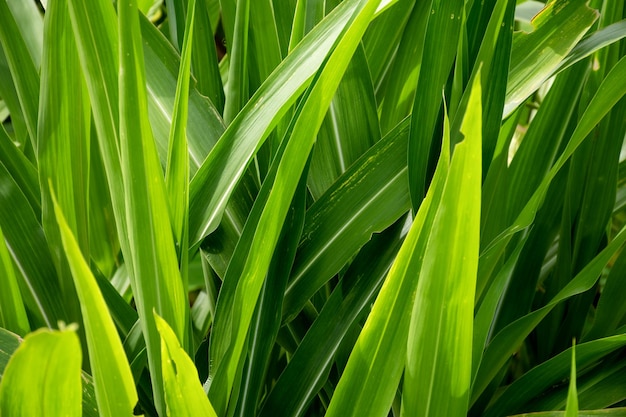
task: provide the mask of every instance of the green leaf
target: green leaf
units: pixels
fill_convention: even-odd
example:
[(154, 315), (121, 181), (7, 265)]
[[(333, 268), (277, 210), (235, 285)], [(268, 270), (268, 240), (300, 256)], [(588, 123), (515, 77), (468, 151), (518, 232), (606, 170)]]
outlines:
[(576, 384), (576, 349), (575, 342), (572, 348), (572, 352), (570, 380), (566, 406), (565, 417), (578, 417), (579, 414), (578, 409), (578, 400)]
[(546, 305), (519, 319), (507, 326), (495, 336), (486, 349), (472, 385), (472, 398), (470, 402), (474, 403), (492, 380), (526, 337), (549, 312), (560, 302), (585, 291), (592, 287), (599, 277), (601, 271), (614, 254), (626, 241), (626, 229), (623, 229), (611, 242)]
[(303, 415), (307, 405), (314, 397), (328, 378), (333, 361), (350, 328), (369, 307), (374, 300), (401, 246), (405, 234), (401, 231), (404, 221), (400, 220), (401, 224), (393, 226), (381, 234), (376, 236), (360, 251), (343, 278), (326, 302), (318, 317), (308, 330), (306, 335), (268, 396), (259, 415), (263, 417), (269, 417), (281, 414), (292, 416)]
[[(191, 247), (195, 246), (206, 236), (218, 227), (227, 202), (253, 155), (267, 137), (280, 118), (294, 102), (311, 81), (313, 75), (322, 64), (347, 22), (355, 10), (358, 0), (345, 1), (316, 27), (281, 64), (258, 90), (229, 126), (193, 178), (190, 185), (190, 236)], [(207, 188), (213, 189), (211, 193), (205, 192)]]
[(482, 154), (482, 116), (480, 74), (473, 83), (467, 111), (461, 129), (464, 140), (455, 147), (446, 183), (423, 257), (411, 318), (402, 403), (403, 412), (408, 416), (419, 415), (465, 416), (467, 412), (471, 377), (472, 340), (474, 297), (478, 264)]
[(534, 31), (528, 34), (520, 33), (514, 35), (507, 92), (503, 117), (508, 116), (548, 79), (558, 67), (561, 62), (581, 39), (598, 17), (598, 13), (586, 5), (587, 0), (576, 0), (567, 2), (557, 1), (552, 1), (533, 19)]
[[(485, 412), (485, 416), (496, 416), (507, 415), (521, 411), (526, 403), (546, 392), (553, 386), (566, 379), (571, 372), (572, 362), (571, 348), (566, 350), (547, 361), (540, 364), (527, 372), (504, 390), (502, 395), (497, 398)], [(576, 365), (578, 369), (583, 370), (598, 362), (604, 357), (626, 345), (626, 335), (618, 335), (579, 344), (576, 348)]]
[[(405, 365), (399, 358), (406, 358), (409, 327), (411, 316), (406, 312), (412, 307), (418, 276), (413, 271), (420, 271), (431, 228), (443, 191), (449, 168), (449, 133), (444, 129), (442, 152), (430, 187), (405, 240), (388, 274), (352, 352), (329, 405), (326, 416), (387, 416)], [(380, 381), (385, 381), (384, 385), (380, 386)], [(365, 362), (369, 366), (361, 366)]]
[(454, 62), (463, 22), (463, 0), (432, 0), (424, 41), (424, 50), (422, 54), (411, 121), (411, 130), (408, 148), (408, 169), (411, 199), (413, 211), (417, 211), (424, 196), (428, 185), (428, 166), (432, 145), (432, 139), (438, 122), (438, 117), (441, 107), (442, 91)]
[(0, 163), (0, 224), (7, 246), (20, 273), (19, 277), (20, 287), (27, 311), (31, 314), (31, 326), (35, 328), (45, 326), (52, 328), (60, 320), (66, 317), (65, 308), (62, 299), (53, 261), (40, 223), (37, 218), (37, 213), (30, 205), (26, 197), (4, 166)]
[[(57, 200), (65, 212), (71, 229), (77, 238), (83, 255), (89, 260), (89, 170), (91, 117), (88, 99), (81, 72), (76, 45), (71, 28), (68, 6), (66, 1), (49, 0), (44, 25), (44, 48), (41, 71), (41, 90), (39, 106), (37, 141), (37, 155), (40, 184), (47, 184), (50, 180), (57, 193)], [(65, 305), (70, 319), (80, 323), (80, 309), (65, 257), (60, 251), (51, 250), (59, 279)], [(53, 248), (61, 247), (61, 241), (53, 206), (49, 187), (44, 186), (41, 193), (42, 211), (42, 223), (48, 245)]]
[(84, 321), (91, 368), (93, 373), (96, 397), (101, 415), (108, 417), (119, 416), (133, 416), (132, 411), (137, 399), (133, 378), (114, 324), (108, 310), (107, 305), (99, 290), (98, 285), (82, 255), (78, 243), (65, 219), (53, 193), (52, 198), (63, 245), (81, 304), (81, 308)]
[(194, 364), (185, 351), (180, 345), (175, 334), (166, 321), (154, 313), (155, 320), (161, 339), (161, 354), (164, 386), (165, 390), (165, 399), (167, 407), (167, 416), (186, 417), (204, 416), (208, 417), (217, 416), (202, 387)]
[(230, 46), (230, 57), (228, 77), (228, 82), (225, 87), (225, 96), (224, 119), (226, 125), (229, 125), (248, 100), (248, 69), (247, 65), (248, 57), (248, 35), (250, 15), (250, 0), (236, 0), (235, 16), (233, 37)]
[(4, 371), (0, 385), (0, 414), (6, 416), (26, 416), (81, 417), (81, 352), (79, 340), (74, 330), (69, 329), (54, 331), (42, 329), (28, 335), (13, 354)]
[[(186, 228), (188, 220), (189, 202), (189, 153), (188, 149), (186, 127), (188, 119), (188, 103), (192, 45), (194, 30), (196, 0), (190, 0), (185, 31), (186, 35), (183, 41), (182, 54), (170, 133), (168, 156), (168, 161), (165, 174), (165, 180), (169, 203), (171, 223), (176, 241), (180, 246), (180, 254), (187, 256), (188, 244), (188, 232)], [(187, 265), (183, 264), (185, 270)]]
[(286, 215), (301, 174), (305, 166), (317, 132), (323, 120), (324, 114), (347, 66), (351, 57), (356, 49), (378, 3), (376, 0), (364, 1), (359, 2), (351, 23), (340, 39), (338, 44), (311, 88), (297, 115), (291, 136), (281, 159), (273, 186), (258, 223), (254, 238), (250, 245), (250, 255), (245, 261), (233, 303), (220, 312), (219, 304), (216, 313), (216, 320), (232, 320), (232, 328), (227, 326), (230, 336), (214, 333), (211, 338), (223, 339), (222, 346), (230, 340), (229, 349), (211, 350), (212, 362), (217, 370), (209, 388), (212, 401), (220, 415), (224, 412), (237, 370), (241, 364), (243, 348), (254, 309), (277, 242)]
[(30, 331), (30, 325), (26, 314), (12, 260), (8, 251), (1, 228), (0, 229), (0, 327), (7, 329), (22, 336)]
[[(309, 175), (308, 184), (312, 195), (316, 200), (328, 189), (343, 172), (375, 143), (380, 139), (380, 130), (378, 122), (374, 92), (365, 55), (362, 48), (358, 48), (349, 65), (331, 103), (323, 123), (320, 129), (313, 153)], [(353, 104), (359, 102), (359, 107)]]
[(34, 147), (37, 147), (34, 142), (37, 135), (37, 111), (39, 99), (39, 82), (38, 71), (33, 60), (26, 43), (19, 30), (18, 25), (7, 3), (7, 0), (2, 0), (0, 3), (0, 45), (2, 45), (14, 83), (28, 131), (30, 137)]
[(305, 224), (296, 259), (284, 298), (283, 315), (285, 321), (290, 321), (316, 292), (338, 272), (371, 237), (373, 233), (383, 231), (409, 210), (408, 181), (406, 173), (406, 149), (408, 138), (410, 120), (406, 118), (372, 147), (341, 176), (307, 211)]
[(163, 412), (165, 408), (163, 401), (163, 387), (161, 377), (160, 341), (152, 314), (154, 309), (171, 324), (180, 341), (186, 342), (188, 307), (176, 255), (169, 215), (163, 174), (148, 118), (144, 64), (138, 12), (134, 1), (118, 4), (119, 43), (120, 47), (119, 91), (121, 167), (124, 178), (124, 193), (130, 250), (124, 253), (132, 260), (129, 271), (147, 348), (148, 358), (157, 409)]

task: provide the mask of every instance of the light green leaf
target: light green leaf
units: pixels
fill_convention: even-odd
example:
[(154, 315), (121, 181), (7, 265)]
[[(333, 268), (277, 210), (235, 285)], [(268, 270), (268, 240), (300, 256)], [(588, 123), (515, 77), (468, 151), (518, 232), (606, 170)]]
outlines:
[(70, 329), (55, 331), (41, 329), (28, 335), (13, 354), (4, 371), (0, 385), (0, 415), (9, 416), (81, 417), (81, 352), (79, 340), (74, 330)]
[(468, 106), (461, 129), (464, 140), (455, 147), (446, 183), (424, 254), (419, 276), (408, 335), (408, 345), (402, 404), (403, 413), (407, 416), (463, 416), (467, 415), (471, 376), (473, 313), (479, 250), (479, 231), (481, 198), (482, 113), (480, 71), (473, 84)]
[(146, 343), (156, 406), (162, 414), (165, 409), (161, 375), (160, 340), (154, 323), (153, 310), (162, 315), (172, 326), (180, 341), (186, 343), (188, 304), (177, 262), (163, 175), (148, 117), (143, 54), (138, 12), (135, 1), (118, 3), (119, 44), (120, 48), (119, 90), (121, 167), (124, 178), (124, 195), (130, 245), (130, 250), (123, 252), (131, 257), (130, 277)]
[(138, 400), (129, 366), (113, 321), (108, 311), (107, 305), (99, 290), (98, 285), (82, 255), (78, 244), (53, 194), (52, 199), (62, 241), (80, 301), (89, 352), (89, 358), (93, 374), (96, 396), (100, 412), (104, 417), (132, 416), (133, 407)]
[[(41, 191), (42, 211), (42, 225), (50, 248), (58, 248), (62, 246), (49, 188), (44, 185), (50, 181), (57, 192), (57, 200), (66, 214), (69, 226), (77, 238), (83, 255), (89, 260), (89, 178), (90, 138), (91, 117), (88, 98), (81, 72), (76, 45), (71, 28), (68, 6), (66, 1), (50, 0), (45, 17), (44, 32), (45, 37), (41, 71), (41, 88), (39, 106), (37, 140), (37, 154), (40, 184), (44, 184)], [(69, 316), (65, 319), (80, 322), (80, 309), (65, 257), (62, 252), (51, 249), (65, 304)]]
[(217, 416), (202, 387), (194, 364), (185, 351), (180, 345), (175, 334), (164, 319), (154, 313), (157, 328), (160, 334), (161, 342), (161, 353), (165, 398), (168, 416), (183, 417), (192, 417), (199, 416), (208, 417)]

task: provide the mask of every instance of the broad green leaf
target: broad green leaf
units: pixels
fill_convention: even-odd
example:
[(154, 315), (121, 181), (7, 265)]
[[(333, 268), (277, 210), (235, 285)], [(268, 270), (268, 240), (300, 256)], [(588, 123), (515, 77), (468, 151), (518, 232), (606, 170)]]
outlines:
[(18, 25), (7, 3), (7, 0), (2, 0), (0, 3), (0, 44), (4, 51), (13, 80), (22, 111), (33, 147), (37, 147), (34, 142), (37, 135), (37, 112), (39, 97), (39, 80), (37, 67), (30, 54), (26, 43), (19, 30)]
[(284, 299), (283, 316), (285, 321), (290, 321), (316, 292), (338, 272), (371, 237), (373, 233), (383, 231), (409, 210), (408, 181), (406, 171), (406, 151), (410, 120), (406, 118), (369, 150), (357, 161), (308, 209), (303, 234)]
[(424, 49), (421, 57), (420, 68), (429, 69), (424, 71), (420, 69), (415, 92), (411, 122), (411, 129), (408, 147), (408, 164), (409, 186), (413, 211), (416, 212), (425, 194), (428, 184), (428, 167), (432, 145), (432, 141), (436, 126), (441, 122), (437, 119), (441, 108), (442, 90), (445, 84), (454, 61), (463, 22), (463, 8), (464, 2), (460, 0), (433, 0), (430, 9), (424, 40)]
[(622, 20), (594, 32), (580, 41), (560, 64), (558, 68), (555, 72), (559, 72), (597, 51), (626, 37), (626, 20)]
[(185, 351), (180, 345), (174, 332), (164, 320), (155, 313), (156, 326), (160, 334), (163, 377), (165, 392), (165, 398), (168, 416), (184, 417), (207, 416), (205, 417), (217, 416), (202, 387), (194, 364)]
[[(350, 0), (344, 2), (316, 27), (281, 64), (258, 90), (226, 130), (219, 141), (209, 154), (192, 180), (190, 186), (190, 242), (192, 247), (218, 227), (228, 200), (254, 153), (269, 134), (280, 118), (295, 101), (298, 96), (309, 84), (313, 75), (324, 61), (326, 56), (355, 10), (358, 0)], [(208, 186), (211, 190), (210, 194), (206, 192)]]
[(96, 397), (101, 415), (108, 417), (131, 416), (137, 397), (131, 372), (113, 321), (108, 311), (107, 305), (99, 290), (98, 285), (81, 253), (78, 243), (65, 219), (53, 193), (52, 199), (64, 249), (80, 301), (89, 352), (89, 358), (94, 379)]
[(455, 147), (446, 183), (423, 257), (411, 316), (402, 403), (403, 414), (409, 416), (422, 415), (463, 416), (467, 415), (471, 376), (473, 313), (479, 250), (479, 229), (482, 170), (482, 113), (480, 76), (478, 75), (473, 85), (468, 107), (461, 129), (464, 140)]
[[(234, 301), (231, 307), (221, 313), (218, 306), (216, 321), (220, 319), (220, 314), (232, 315), (232, 327), (228, 352), (224, 358), (225, 352), (210, 353), (217, 370), (210, 386), (211, 399), (218, 413), (223, 414), (237, 370), (240, 365), (243, 348), (254, 309), (277, 242), (285, 218), (300, 176), (305, 166), (317, 132), (323, 120), (324, 114), (347, 66), (351, 57), (356, 49), (378, 3), (376, 0), (359, 2), (350, 24), (312, 86), (299, 112), (290, 138), (280, 163), (270, 195), (259, 220), (254, 238), (250, 245), (250, 254), (243, 267)], [(212, 337), (221, 338), (227, 336), (213, 334)], [(229, 310), (236, 305), (238, 310)]]
[[(383, 284), (349, 359), (329, 405), (326, 416), (387, 416), (403, 371), (405, 363), (400, 358), (406, 358), (410, 316), (407, 311), (412, 308), (418, 276), (414, 271), (420, 271), (431, 228), (442, 195), (449, 169), (449, 133), (444, 131), (442, 151), (431, 185), (417, 214), (406, 238)], [(380, 381), (385, 381), (384, 385), (380, 386)], [(361, 366), (365, 362), (369, 366)]]
[(598, 13), (587, 6), (587, 0), (575, 0), (566, 2), (560, 1), (552, 1), (533, 19), (534, 31), (527, 34), (519, 33), (514, 36), (513, 42), (507, 93), (503, 117), (510, 115), (514, 109), (520, 105), (549, 78), (562, 61), (580, 40), (598, 17)]
[(0, 327), (4, 328), (17, 334), (23, 336), (30, 331), (30, 325), (26, 313), (19, 287), (17, 277), (15, 273), (12, 260), (5, 242), (3, 233), (0, 227)]
[(124, 253), (132, 258), (130, 276), (146, 343), (156, 406), (162, 413), (165, 409), (161, 373), (160, 342), (153, 316), (153, 309), (171, 324), (180, 341), (186, 344), (188, 305), (178, 265), (171, 227), (163, 174), (149, 122), (145, 85), (145, 73), (138, 11), (134, 1), (118, 4), (119, 43), (120, 47), (119, 91), (121, 167), (124, 178), (124, 194), (129, 240), (132, 244), (129, 251)]
[(579, 414), (578, 409), (578, 397), (576, 385), (576, 348), (575, 343), (572, 347), (571, 371), (570, 376), (569, 388), (567, 398), (567, 403), (565, 413), (565, 417), (578, 417)]
[[(68, 7), (66, 1), (50, 0), (47, 7), (44, 24), (44, 46), (41, 69), (41, 89), (39, 103), (37, 142), (37, 154), (40, 184), (44, 184), (41, 190), (42, 212), (42, 225), (50, 248), (58, 248), (62, 246), (49, 187), (44, 186), (50, 181), (57, 192), (57, 200), (66, 214), (70, 228), (77, 238), (83, 255), (89, 260), (89, 179), (90, 135), (90, 108), (81, 72), (76, 45), (72, 33)], [(51, 253), (55, 264), (65, 306), (70, 315), (67, 319), (80, 323), (80, 309), (65, 257), (61, 252), (53, 249)]]
[(74, 330), (70, 329), (55, 331), (41, 329), (28, 335), (12, 355), (4, 371), (0, 385), (0, 414), (4, 416), (26, 416), (81, 417), (81, 352), (79, 340)]

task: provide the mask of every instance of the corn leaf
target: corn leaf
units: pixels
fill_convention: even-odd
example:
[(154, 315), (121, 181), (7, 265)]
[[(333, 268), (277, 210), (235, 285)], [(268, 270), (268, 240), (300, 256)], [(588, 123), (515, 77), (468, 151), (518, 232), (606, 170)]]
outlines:
[(82, 357), (79, 340), (74, 330), (70, 329), (55, 331), (41, 329), (28, 335), (12, 355), (4, 371), (0, 385), (0, 414), (7, 416), (26, 416), (43, 415), (53, 417), (81, 417), (81, 378), (80, 369)]
[(132, 416), (133, 407), (137, 401), (137, 397), (131, 372), (113, 322), (95, 279), (81, 253), (78, 243), (65, 219), (53, 193), (52, 196), (57, 221), (60, 230), (62, 242), (79, 298), (84, 319), (90, 361), (94, 379), (96, 397), (101, 415), (109, 417), (116, 416)]
[(129, 270), (146, 343), (157, 409), (164, 411), (162, 380), (161, 376), (160, 341), (152, 313), (156, 309), (172, 326), (179, 339), (185, 343), (187, 326), (188, 306), (178, 265), (170, 221), (163, 175), (148, 118), (143, 53), (140, 32), (138, 11), (135, 2), (119, 3), (118, 13), (120, 56), (119, 89), (121, 168), (124, 175), (124, 192), (129, 240), (132, 244), (129, 252), (132, 262)]
[(161, 352), (165, 399), (167, 406), (167, 415), (182, 417), (204, 416), (208, 417), (217, 416), (206, 395), (199, 380), (195, 366), (185, 351), (180, 345), (174, 332), (164, 320), (155, 313), (155, 320), (161, 339)]

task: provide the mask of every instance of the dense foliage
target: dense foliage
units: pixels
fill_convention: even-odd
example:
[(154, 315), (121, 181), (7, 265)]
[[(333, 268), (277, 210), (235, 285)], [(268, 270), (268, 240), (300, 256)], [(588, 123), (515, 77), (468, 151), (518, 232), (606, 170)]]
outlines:
[(626, 7), (623, 0), (318, 0), (0, 0), (0, 416), (339, 416), (506, 416), (534, 411), (537, 416), (626, 415), (626, 229), (626, 98)]

